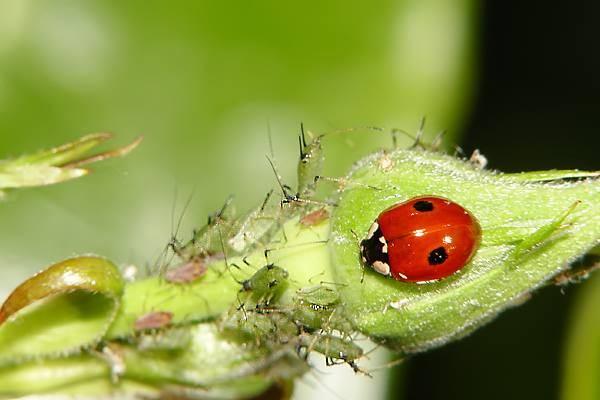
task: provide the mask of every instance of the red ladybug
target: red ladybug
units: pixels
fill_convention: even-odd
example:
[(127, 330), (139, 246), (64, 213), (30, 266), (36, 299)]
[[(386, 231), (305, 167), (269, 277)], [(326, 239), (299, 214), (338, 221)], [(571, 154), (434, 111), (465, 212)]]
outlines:
[(459, 205), (445, 198), (433, 196), (422, 196), (413, 198), (384, 210), (372, 224), (365, 239), (360, 244), (362, 260), (364, 264), (371, 267), (377, 272), (400, 281), (413, 282), (435, 281), (449, 276), (464, 267), (470, 260), (479, 246), (481, 235), (481, 228), (475, 217), (468, 211)]

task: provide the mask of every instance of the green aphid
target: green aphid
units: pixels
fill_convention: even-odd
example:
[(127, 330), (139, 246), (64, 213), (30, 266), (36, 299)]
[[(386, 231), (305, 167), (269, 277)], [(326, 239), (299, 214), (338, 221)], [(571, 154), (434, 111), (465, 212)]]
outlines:
[(332, 316), (335, 304), (339, 302), (339, 294), (334, 290), (325, 286), (319, 285), (300, 289), (297, 292), (296, 300), (291, 315), (295, 322), (306, 330), (311, 331), (324, 328), (337, 321)]
[(321, 306), (325, 307), (333, 305), (339, 302), (339, 295), (337, 291), (329, 287), (322, 285), (313, 286), (299, 289), (297, 292), (297, 298), (302, 301)]
[(242, 286), (241, 291), (250, 293), (250, 298), (258, 304), (260, 302), (267, 304), (272, 300), (277, 298), (286, 288), (288, 284), (288, 272), (284, 269), (273, 264), (267, 264), (261, 268), (250, 278), (241, 282)]
[(306, 143), (306, 138), (303, 126), (301, 124), (301, 133), (299, 137), (300, 157), (297, 168), (297, 175), (298, 181), (297, 196), (300, 198), (306, 198), (311, 196), (314, 194), (316, 187), (315, 177), (320, 176), (323, 168), (324, 158), (323, 150), (321, 142), (323, 135), (316, 136), (310, 143)]
[(174, 237), (169, 245), (178, 256), (185, 260), (190, 260), (199, 256), (203, 257), (220, 254), (223, 250), (221, 237), (229, 237), (237, 224), (235, 216), (235, 209), (232, 205), (232, 197), (229, 197), (219, 211), (209, 215), (207, 223), (199, 229), (195, 229), (192, 236), (192, 239), (182, 246)]
[(276, 309), (261, 309), (257, 308), (252, 310), (240, 310), (228, 318), (222, 326), (224, 331), (240, 339), (258, 344), (270, 343), (275, 344), (287, 343), (298, 334), (298, 328), (287, 316)]
[(316, 305), (304, 302), (300, 302), (295, 304), (291, 314), (291, 317), (297, 325), (302, 326), (303, 329), (310, 332), (325, 328), (330, 325), (330, 319), (333, 310), (326, 307)]
[(248, 249), (255, 244), (260, 243), (268, 239), (269, 235), (279, 227), (278, 223), (281, 210), (279, 201), (273, 194), (271, 190), (267, 195), (261, 206), (251, 211), (245, 216), (237, 221), (235, 228), (228, 237), (227, 243), (235, 252), (240, 253)]
[(340, 363), (346, 363), (356, 372), (362, 372), (355, 362), (364, 355), (364, 350), (350, 339), (342, 338), (337, 336), (326, 334), (301, 334), (299, 337), (299, 348), (306, 351), (306, 357), (311, 351), (315, 351), (325, 356), (327, 365), (332, 365)]

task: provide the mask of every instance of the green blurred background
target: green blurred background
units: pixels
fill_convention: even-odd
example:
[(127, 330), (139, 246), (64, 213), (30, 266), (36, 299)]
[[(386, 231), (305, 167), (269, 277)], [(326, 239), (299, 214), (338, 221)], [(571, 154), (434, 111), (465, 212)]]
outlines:
[[(194, 194), (180, 232), (187, 234), (231, 194), (236, 195), (238, 208), (246, 209), (258, 203), (275, 182), (263, 156), (269, 152), (268, 131), (270, 126), (278, 166), (286, 181), (293, 183), (300, 121), (315, 132), (370, 125), (416, 130), (420, 116), (427, 116), (427, 132), (432, 135), (445, 128), (450, 144), (459, 144), (468, 155), (476, 147), (489, 157), (491, 167), (506, 170), (561, 168), (598, 169), (596, 120), (600, 103), (600, 57), (597, 50), (599, 6), (589, 2), (540, 7), (519, 3), (429, 0), (365, 2), (351, 1), (286, 3), (273, 1), (239, 2), (132, 1), (128, 2), (3, 0), (0, 4), (0, 157), (4, 158), (68, 141), (89, 132), (111, 131), (122, 144), (143, 133), (146, 141), (129, 157), (95, 166), (93, 176), (61, 185), (11, 193), (0, 207), (0, 298), (27, 275), (55, 260), (82, 253), (100, 253), (122, 264), (151, 265), (171, 235), (172, 204), (180, 210), (187, 196)], [(390, 398), (450, 399), (550, 399), (559, 397), (563, 346), (571, 304), (578, 288), (569, 288), (564, 295), (557, 289), (546, 289), (525, 306), (510, 312), (467, 339), (413, 359), (392, 378)], [(327, 174), (341, 174), (358, 156), (389, 142), (389, 137), (365, 132), (327, 143)], [(365, 382), (363, 393), (383, 393), (380, 382)]]

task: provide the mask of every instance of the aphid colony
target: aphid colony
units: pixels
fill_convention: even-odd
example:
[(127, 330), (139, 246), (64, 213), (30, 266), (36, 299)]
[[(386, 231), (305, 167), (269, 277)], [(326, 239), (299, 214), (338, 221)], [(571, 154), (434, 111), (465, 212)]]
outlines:
[[(203, 277), (214, 261), (224, 261), (227, 275), (240, 270), (240, 265), (227, 261), (233, 258), (242, 259), (244, 269), (251, 266), (245, 257), (264, 248), (265, 263), (247, 278), (238, 281), (240, 286), (237, 304), (217, 322), (221, 330), (231, 338), (275, 350), (284, 347), (293, 347), (298, 355), (305, 359), (312, 350), (324, 354), (328, 365), (341, 362), (349, 364), (355, 371), (360, 371), (355, 361), (363, 355), (363, 349), (356, 344), (352, 336), (355, 330), (344, 315), (337, 291), (324, 284), (297, 289), (291, 299), (289, 295), (282, 302), (282, 296), (291, 286), (287, 271), (283, 267), (269, 262), (268, 255), (275, 234), (282, 233), (284, 247), (287, 241), (284, 223), (296, 217), (300, 229), (310, 229), (327, 221), (333, 205), (315, 200), (316, 185), (319, 180), (333, 181), (345, 186), (349, 182), (320, 176), (323, 164), (322, 134), (308, 143), (303, 128), (299, 138), (300, 156), (297, 172), (298, 185), (295, 191), (283, 183), (272, 160), (268, 159), (281, 191), (281, 197), (269, 192), (260, 206), (237, 219), (229, 198), (220, 210), (209, 217), (206, 226), (193, 232), (192, 239), (183, 245), (174, 235), (168, 246), (181, 261), (178, 265), (163, 272), (163, 279), (172, 284), (183, 285), (194, 282)], [(369, 267), (377, 273), (403, 281), (420, 283), (445, 278), (465, 266), (476, 251), (480, 240), (480, 229), (476, 219), (468, 211), (449, 200), (434, 196), (422, 196), (393, 206), (381, 212), (356, 250), (363, 267)], [(165, 321), (165, 327), (171, 322), (171, 315), (154, 311), (136, 320), (136, 330), (160, 328), (160, 321)], [(415, 140), (415, 145), (421, 145), (419, 134)], [(393, 168), (386, 164), (381, 168)]]
[[(231, 199), (227, 200), (220, 210), (209, 216), (206, 225), (193, 232), (191, 240), (183, 244), (174, 235), (168, 246), (180, 261), (176, 265), (161, 272), (162, 279), (171, 284), (183, 286), (200, 281), (215, 264), (226, 266), (220, 273), (230, 275), (239, 285), (238, 301), (216, 323), (221, 333), (231, 340), (260, 348), (269, 348), (271, 353), (289, 349), (305, 360), (312, 351), (324, 354), (327, 364), (344, 363), (359, 371), (356, 361), (364, 354), (362, 348), (354, 343), (352, 326), (339, 310), (338, 292), (324, 283), (294, 290), (285, 268), (268, 261), (268, 256), (275, 246), (286, 246), (287, 240), (283, 223), (295, 218), (298, 229), (307, 231), (328, 221), (331, 205), (312, 199), (322, 165), (323, 158), (320, 135), (308, 144), (303, 130), (299, 138), (300, 160), (298, 164), (298, 188), (294, 191), (283, 183), (270, 159), (281, 193), (278, 197), (273, 191), (269, 192), (260, 206), (237, 219)], [(169, 328), (173, 315), (164, 311), (156, 310), (136, 318), (135, 328), (146, 348), (152, 340), (142, 338), (166, 336), (162, 333), (176, 328)], [(245, 256), (264, 251), (264, 264), (251, 265)], [(282, 296), (285, 292), (294, 294), (283, 301)], [(202, 281), (194, 289), (201, 290)], [(272, 242), (277, 233), (279, 242)], [(245, 279), (235, 277), (245, 275), (249, 277)]]

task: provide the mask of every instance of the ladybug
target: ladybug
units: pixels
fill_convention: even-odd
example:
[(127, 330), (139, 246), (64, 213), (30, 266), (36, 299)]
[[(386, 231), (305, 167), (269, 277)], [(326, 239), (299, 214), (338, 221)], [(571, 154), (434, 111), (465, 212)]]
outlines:
[(421, 283), (438, 280), (449, 276), (464, 267), (470, 260), (478, 248), (481, 237), (481, 228), (475, 217), (463, 207), (445, 198), (434, 196), (419, 196), (394, 205), (384, 210), (372, 224), (365, 239), (361, 241), (360, 246), (362, 262), (382, 275), (389, 276), (400, 281)]

